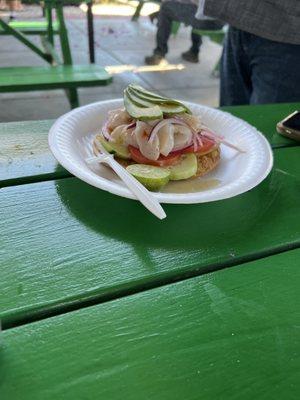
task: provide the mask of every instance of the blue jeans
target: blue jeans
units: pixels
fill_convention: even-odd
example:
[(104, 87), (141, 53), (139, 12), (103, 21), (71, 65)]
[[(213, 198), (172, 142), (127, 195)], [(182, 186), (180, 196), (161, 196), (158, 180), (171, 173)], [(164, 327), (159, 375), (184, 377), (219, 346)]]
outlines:
[(255, 104), (289, 102), (300, 102), (300, 45), (275, 42), (235, 28), (230, 27), (225, 40), (221, 64), (221, 78), (220, 101), (220, 106), (247, 104)]

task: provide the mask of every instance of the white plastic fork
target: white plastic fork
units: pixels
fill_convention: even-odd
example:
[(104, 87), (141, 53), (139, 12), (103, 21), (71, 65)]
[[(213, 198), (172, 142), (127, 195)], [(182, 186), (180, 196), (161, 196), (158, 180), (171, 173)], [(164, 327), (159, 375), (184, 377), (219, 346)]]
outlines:
[[(110, 166), (114, 171), (143, 205), (153, 214), (160, 219), (166, 218), (166, 214), (159, 202), (141, 183), (137, 180), (124, 168), (115, 160), (113, 155), (107, 152), (105, 148), (100, 144), (102, 143), (97, 142), (97, 148), (93, 147), (92, 141), (94, 137), (89, 135), (82, 138), (82, 141), (81, 145), (83, 145), (89, 157), (85, 159), (87, 164), (96, 163), (104, 163)], [(94, 148), (99, 153), (94, 156)]]

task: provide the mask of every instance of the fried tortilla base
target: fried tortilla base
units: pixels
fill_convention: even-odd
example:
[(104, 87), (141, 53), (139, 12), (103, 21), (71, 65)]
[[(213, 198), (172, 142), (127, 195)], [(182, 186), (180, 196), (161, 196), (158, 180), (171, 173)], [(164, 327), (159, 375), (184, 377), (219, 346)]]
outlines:
[(198, 163), (198, 167), (196, 175), (196, 177), (202, 176), (206, 174), (216, 168), (220, 161), (220, 147), (216, 148), (212, 151), (204, 155), (196, 155), (197, 157)]

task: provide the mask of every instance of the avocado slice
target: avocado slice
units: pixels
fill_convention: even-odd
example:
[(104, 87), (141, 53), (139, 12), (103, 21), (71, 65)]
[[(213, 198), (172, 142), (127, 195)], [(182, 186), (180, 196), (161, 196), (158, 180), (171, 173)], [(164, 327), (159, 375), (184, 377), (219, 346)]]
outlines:
[(198, 162), (197, 163), (197, 158), (195, 154), (191, 153), (187, 154), (182, 155), (180, 163), (173, 166), (169, 167), (170, 173), (170, 180), (180, 180), (187, 179), (196, 175)]
[(96, 140), (100, 141), (100, 142), (103, 146), (109, 153), (114, 154), (118, 157), (124, 159), (130, 159), (131, 157), (129, 152), (127, 146), (121, 145), (123, 144), (113, 142), (109, 142), (104, 138), (100, 135), (96, 135)]
[(155, 105), (153, 105), (150, 107), (140, 107), (133, 103), (130, 96), (126, 90), (124, 92), (124, 104), (125, 108), (128, 113), (132, 118), (144, 121), (149, 120), (159, 119), (163, 118), (163, 114), (159, 106)]
[(148, 189), (152, 191), (157, 191), (167, 184), (169, 180), (170, 174), (169, 170), (165, 168), (158, 167), (144, 164), (133, 164), (126, 167), (127, 171), (131, 174), (141, 183)]
[(181, 102), (177, 100), (161, 96), (147, 90), (138, 85), (129, 84), (128, 88), (132, 94), (132, 91), (136, 96), (151, 103), (159, 105), (163, 104), (172, 105), (176, 105), (181, 107), (185, 110), (182, 112), (186, 112), (190, 114), (191, 114), (191, 112), (188, 107)]
[(128, 88), (126, 90), (127, 95), (131, 98), (132, 103), (140, 107), (153, 107), (154, 104), (157, 104), (160, 108), (163, 113), (171, 115), (185, 112), (185, 108), (180, 105), (174, 104), (158, 104), (150, 101), (146, 98), (141, 98), (143, 97), (139, 95), (141, 94), (136, 94), (132, 89)]

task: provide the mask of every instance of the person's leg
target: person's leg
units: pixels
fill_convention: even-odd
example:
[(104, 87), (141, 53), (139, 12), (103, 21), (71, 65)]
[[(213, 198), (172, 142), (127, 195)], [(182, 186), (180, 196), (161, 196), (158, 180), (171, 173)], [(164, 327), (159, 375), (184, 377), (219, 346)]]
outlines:
[[(168, 42), (171, 32), (172, 22), (177, 21), (183, 23), (187, 25), (192, 25), (196, 19), (195, 18), (195, 14), (197, 10), (197, 6), (193, 4), (189, 4), (181, 3), (177, 1), (171, 0), (162, 3), (159, 13), (158, 20), (158, 28), (156, 38), (156, 47), (154, 50), (154, 56), (146, 57), (144, 61), (148, 64), (153, 63), (159, 58), (162, 59), (166, 55), (168, 51)], [(196, 52), (199, 52), (199, 48), (201, 44), (201, 37), (196, 43), (194, 48), (198, 47)]]
[(192, 28), (191, 35), (191, 40), (192, 44), (190, 49), (193, 54), (197, 54), (198, 55), (200, 47), (202, 43), (202, 39), (201, 35), (194, 33)]
[(190, 62), (194, 63), (198, 63), (199, 61), (199, 53), (202, 42), (202, 38), (201, 35), (194, 33), (192, 28), (191, 35), (191, 41), (192, 43), (190, 49), (185, 52), (184, 51), (181, 55), (184, 60)]
[(15, 11), (16, 1), (14, 0), (6, 0), (7, 4), (8, 4), (8, 8), (10, 12), (10, 14), (9, 19), (11, 20), (15, 19)]
[(173, 21), (177, 21), (183, 23), (188, 26), (192, 26), (199, 21), (195, 19), (195, 14), (197, 10), (197, 5), (191, 4), (181, 3), (177, 1), (171, 0), (162, 3), (159, 14), (158, 19), (157, 44), (157, 49), (156, 47), (155, 52), (165, 55), (167, 53), (168, 49), (167, 43), (170, 36), (172, 24)]
[(1, 11), (5, 11), (9, 8), (8, 7), (6, 3), (6, 0), (0, 0), (0, 9)]
[(252, 74), (252, 91), (250, 100), (250, 104), (276, 103), (285, 102), (300, 102), (300, 45), (289, 44), (276, 42), (256, 36), (248, 33), (249, 46), (251, 58)]
[(225, 38), (221, 62), (220, 81), (220, 105), (223, 106), (249, 104), (251, 92), (252, 90), (250, 64), (247, 52), (245, 50), (243, 32), (235, 28), (230, 27)]
[(154, 54), (160, 55), (164, 57), (168, 50), (168, 41), (171, 33), (172, 23), (174, 19), (174, 15), (176, 15), (178, 10), (178, 2), (170, 1), (162, 3), (159, 13), (158, 18), (158, 27), (156, 37), (156, 47), (154, 50)]
[(223, 27), (224, 23), (217, 20), (207, 19), (199, 20), (195, 18), (195, 14), (197, 9), (196, 6), (192, 5), (191, 13), (189, 15), (189, 23), (192, 27), (191, 36), (191, 40), (192, 44), (190, 48), (186, 53), (182, 53), (182, 57), (187, 61), (194, 62), (199, 62), (199, 53), (202, 42), (202, 38), (200, 34), (193, 32), (193, 29), (210, 30), (217, 30)]
[(167, 54), (168, 50), (168, 40), (170, 36), (171, 32), (173, 12), (173, 6), (176, 8), (178, 5), (178, 3), (173, 1), (163, 2), (160, 8), (158, 16), (158, 27), (156, 37), (156, 47), (153, 52), (153, 55), (145, 57), (145, 63), (149, 65), (156, 65), (160, 63), (164, 58), (165, 54)]

